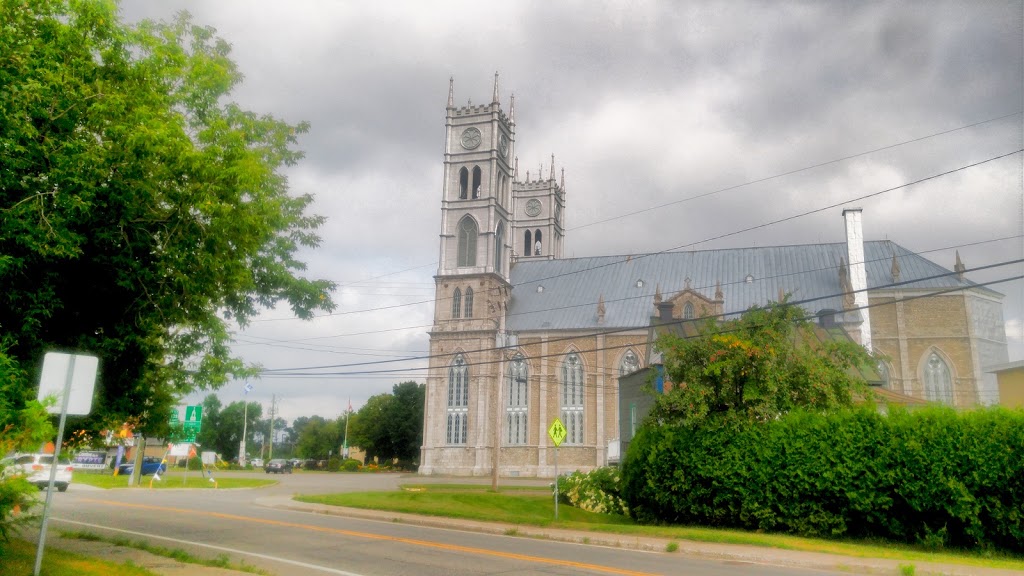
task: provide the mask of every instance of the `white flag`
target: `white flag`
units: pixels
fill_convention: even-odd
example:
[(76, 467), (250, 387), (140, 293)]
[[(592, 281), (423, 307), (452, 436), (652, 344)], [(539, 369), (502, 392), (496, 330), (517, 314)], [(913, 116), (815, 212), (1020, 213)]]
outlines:
[(252, 391), (253, 389), (253, 385), (250, 383), (246, 383), (244, 390), (246, 394)]

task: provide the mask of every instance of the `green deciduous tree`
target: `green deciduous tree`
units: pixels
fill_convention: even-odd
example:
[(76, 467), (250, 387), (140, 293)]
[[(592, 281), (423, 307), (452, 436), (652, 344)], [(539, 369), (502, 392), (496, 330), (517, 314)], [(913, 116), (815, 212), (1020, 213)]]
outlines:
[[(214, 389), (251, 370), (230, 353), (230, 320), (244, 326), (259, 310), (285, 301), (296, 315), (307, 319), (317, 310), (332, 310), (330, 281), (304, 279), (296, 251), (319, 244), (315, 231), (324, 220), (307, 213), (312, 197), (290, 194), (283, 170), (301, 159), (295, 139), (308, 128), (244, 110), (227, 99), (242, 77), (229, 56), (229, 45), (183, 13), (170, 23), (145, 22), (133, 27), (120, 22), (114, 0), (0, 0), (0, 331), (13, 361), (25, 367), (38, 365), (45, 349), (58, 348), (86, 351), (100, 356), (100, 374), (92, 426), (98, 430), (138, 415), (144, 432), (162, 433), (169, 407), (181, 396), (196, 389)], [(24, 378), (0, 400), (20, 409), (32, 378)]]
[(381, 394), (371, 397), (354, 418), (350, 427), (349, 445), (357, 445), (365, 450), (368, 460), (377, 457), (386, 460), (396, 459), (409, 462), (418, 461), (419, 453), (422, 442), (423, 415), (425, 398), (425, 385), (410, 381), (394, 385), (392, 393)]
[[(296, 428), (299, 432), (295, 451), (303, 458), (319, 459), (325, 459), (332, 454), (338, 454), (341, 445), (344, 422), (341, 418), (337, 420), (329, 420), (317, 415), (310, 417), (303, 417), (296, 419)], [(303, 422), (299, 424), (300, 418)]]
[(738, 319), (725, 322), (707, 320), (697, 337), (686, 338), (671, 334), (662, 335), (656, 344), (663, 353), (666, 374), (674, 385), (670, 391), (658, 397), (651, 416), (656, 422), (698, 424), (708, 417), (728, 415), (749, 419), (771, 419), (798, 407), (821, 411), (852, 404), (855, 391), (864, 390), (865, 384), (855, 368), (873, 365), (873, 361), (865, 349), (845, 337), (825, 337), (803, 318), (804, 312), (799, 308), (784, 302), (749, 310)]
[[(5, 399), (20, 396), (22, 392), (25, 375), (6, 353), (0, 339), (0, 458), (14, 450), (35, 450), (44, 442), (53, 438), (55, 432), (44, 406), (35, 400), (19, 403), (20, 407)], [(35, 495), (39, 490), (20, 477), (4, 474), (5, 464), (0, 460), (0, 547), (5, 542), (10, 531), (17, 526), (35, 519), (28, 511), (36, 502)], [(15, 514), (15, 510), (21, 510), (22, 514)]]

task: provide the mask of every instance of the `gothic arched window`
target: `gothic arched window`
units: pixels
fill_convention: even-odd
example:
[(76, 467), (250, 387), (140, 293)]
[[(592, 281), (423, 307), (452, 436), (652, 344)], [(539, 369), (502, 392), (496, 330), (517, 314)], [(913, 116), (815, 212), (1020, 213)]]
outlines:
[(476, 266), (478, 228), (473, 218), (467, 215), (459, 222), (458, 229), (458, 239), (457, 266), (461, 267), (472, 266)]
[(460, 169), (459, 199), (467, 199), (468, 195), (469, 175), (468, 170), (464, 167)]
[(456, 288), (453, 294), (452, 299), (451, 317), (454, 319), (457, 319), (461, 317), (461, 310), (462, 294), (460, 289)]
[(925, 396), (926, 400), (946, 403), (947, 404), (954, 404), (951, 372), (945, 361), (936, 352), (932, 351), (927, 358), (924, 368), (924, 374)]
[(482, 174), (482, 172), (479, 166), (474, 166), (472, 174), (473, 174), (472, 185), (472, 198), (475, 199), (480, 197)]
[(467, 287), (465, 294), (464, 317), (467, 318), (473, 318), (474, 293), (471, 287)]
[(886, 362), (879, 360), (877, 363), (877, 371), (881, 382), (883, 387), (889, 388), (891, 383), (891, 373), (888, 365)]
[(504, 250), (504, 227), (503, 223), (499, 222), (495, 234), (494, 259), (494, 273), (503, 274)]
[(694, 307), (691, 302), (686, 302), (683, 308), (682, 317), (683, 319), (690, 320), (694, 319), (695, 315)]
[(523, 255), (528, 256), (532, 254), (532, 233), (530, 230), (526, 230), (524, 234), (524, 248)]
[(468, 422), (468, 391), (469, 387), (468, 368), (462, 355), (458, 354), (449, 368), (447, 406), (446, 443), (451, 444), (465, 444), (467, 440)]
[(639, 360), (636, 354), (631, 349), (626, 351), (622, 358), (619, 369), (619, 376), (630, 374), (638, 370), (639, 368)]
[(521, 445), (527, 443), (528, 435), (528, 367), (522, 355), (517, 353), (510, 363), (507, 375), (506, 386), (507, 393), (506, 398), (505, 442), (510, 445)]
[(541, 230), (537, 229), (534, 233), (534, 255), (541, 255), (542, 251), (542, 235)]
[(565, 443), (571, 445), (580, 445), (584, 443), (584, 429), (583, 425), (584, 409), (584, 376), (581, 361), (576, 352), (570, 352), (563, 362), (561, 372), (561, 409), (562, 421), (566, 428), (566, 434)]

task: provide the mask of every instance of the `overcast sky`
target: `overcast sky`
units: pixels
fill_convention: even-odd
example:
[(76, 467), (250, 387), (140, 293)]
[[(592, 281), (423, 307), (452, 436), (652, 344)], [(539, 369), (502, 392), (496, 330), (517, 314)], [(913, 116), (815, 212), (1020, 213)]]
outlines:
[[(337, 281), (336, 314), (309, 322), (293, 321), (286, 310), (270, 311), (238, 335), (238, 353), (271, 369), (346, 364), (426, 354), (433, 311), (433, 278), (437, 265), (445, 109), (449, 77), (454, 77), (456, 105), (490, 102), (494, 72), (500, 72), (500, 99), (505, 110), (514, 92), (520, 174), (564, 167), (567, 193), (565, 256), (636, 254), (684, 246), (696, 249), (844, 241), (841, 207), (715, 240), (708, 239), (835, 204), (862, 207), (866, 239), (888, 239), (952, 269), (956, 248), (968, 269), (1023, 257), (1022, 238), (1022, 102), (1022, 1), (923, 2), (480, 2), (374, 2), (125, 0), (121, 6), (125, 20), (166, 19), (185, 9), (228, 41), (246, 79), (231, 97), (245, 107), (295, 123), (306, 119), (313, 127), (300, 141), (307, 158), (288, 173), (293, 191), (316, 195), (315, 211), (328, 217), (320, 248), (304, 254), (309, 276)], [(418, 372), (322, 378), (262, 378), (248, 396), (268, 406), (275, 393), (285, 419), (314, 414), (335, 418), (351, 401), (354, 408), (405, 379), (426, 380)], [(992, 285), (1002, 293), (1011, 360), (1021, 359), (1023, 282)], [(1017, 265), (967, 275), (979, 283), (1020, 275), (1024, 267)], [(861, 200), (853, 199), (979, 163), (951, 174)], [(224, 403), (242, 399), (241, 382), (217, 391)], [(426, 366), (419, 363), (367, 367), (379, 370)]]

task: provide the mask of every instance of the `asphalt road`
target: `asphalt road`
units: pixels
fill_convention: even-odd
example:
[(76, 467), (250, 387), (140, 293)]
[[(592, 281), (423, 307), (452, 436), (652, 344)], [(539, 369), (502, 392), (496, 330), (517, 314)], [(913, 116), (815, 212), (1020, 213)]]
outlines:
[(101, 490), (75, 483), (67, 493), (55, 494), (50, 531), (85, 530), (109, 535), (149, 540), (161, 546), (184, 549), (199, 556), (213, 557), (223, 554), (281, 575), (297, 574), (384, 575), (472, 575), (537, 574), (690, 575), (694, 576), (731, 575), (773, 576), (850, 573), (845, 571), (830, 572), (726, 560), (710, 560), (661, 551), (643, 551), (476, 532), (296, 511), (272, 505), (290, 495), (396, 488), (399, 482), (417, 481), (397, 475), (300, 473), (274, 476), (281, 483), (269, 488), (232, 490), (161, 490), (135, 489)]

